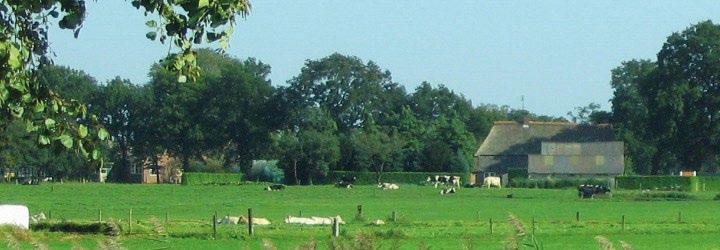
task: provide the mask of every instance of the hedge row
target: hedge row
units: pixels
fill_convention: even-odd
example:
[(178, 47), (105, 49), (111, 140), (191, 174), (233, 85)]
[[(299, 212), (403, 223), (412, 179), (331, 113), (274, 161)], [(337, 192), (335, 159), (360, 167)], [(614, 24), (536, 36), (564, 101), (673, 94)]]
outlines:
[(695, 192), (700, 190), (701, 186), (700, 181), (701, 181), (700, 177), (695, 176), (691, 177), (673, 176), (621, 176), (616, 178), (616, 184), (618, 188), (625, 189), (635, 189), (664, 190), (687, 191)]
[[(408, 184), (420, 184), (425, 182), (429, 176), (440, 175), (460, 176), (463, 184), (467, 182), (470, 175), (467, 173), (447, 173), (425, 172), (383, 172), (380, 177), (380, 182), (384, 182)], [(356, 184), (359, 185), (376, 185), (378, 182), (378, 175), (374, 172), (364, 172), (342, 171), (335, 171), (328, 176), (328, 182), (333, 183), (338, 181), (345, 176), (353, 176), (357, 177)]]
[(184, 173), (182, 179), (182, 184), (185, 185), (235, 185), (240, 184), (243, 176), (241, 173), (207, 173), (192, 172), (188, 173)]
[(544, 188), (548, 189), (557, 188), (576, 188), (580, 185), (604, 185), (608, 186), (611, 181), (609, 178), (591, 178), (569, 177), (550, 177), (546, 178), (531, 179), (525, 178), (515, 178), (510, 180), (510, 187), (525, 188)]

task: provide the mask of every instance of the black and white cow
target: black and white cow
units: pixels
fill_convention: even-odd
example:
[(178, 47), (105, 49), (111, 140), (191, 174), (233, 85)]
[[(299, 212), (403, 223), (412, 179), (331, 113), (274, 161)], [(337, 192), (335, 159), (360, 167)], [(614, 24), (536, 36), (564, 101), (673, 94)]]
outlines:
[(357, 179), (356, 176), (343, 176), (337, 184), (336, 182), (336, 187), (345, 188), (352, 188), (352, 186)]
[(590, 198), (594, 198), (595, 195), (603, 195), (611, 192), (611, 191), (608, 187), (601, 185), (587, 185), (583, 184), (578, 187), (578, 197), (583, 199)]
[(283, 184), (273, 184), (265, 188), (265, 190), (270, 191), (279, 191), (284, 190), (286, 186)]
[(455, 187), (451, 187), (449, 188), (442, 188), (444, 189), (440, 191), (440, 195), (453, 194), (457, 192), (457, 191)]
[(457, 186), (455, 187), (460, 187), (460, 177), (458, 176), (440, 175), (436, 175), (434, 176), (430, 176), (425, 180), (428, 182), (433, 183), (434, 187), (437, 188), (439, 184)]

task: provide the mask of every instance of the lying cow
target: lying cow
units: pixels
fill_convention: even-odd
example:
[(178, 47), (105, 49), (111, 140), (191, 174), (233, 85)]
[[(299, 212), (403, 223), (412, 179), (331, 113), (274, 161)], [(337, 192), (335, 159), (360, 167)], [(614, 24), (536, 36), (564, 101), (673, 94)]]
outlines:
[[(264, 218), (257, 217), (253, 217), (252, 220), (252, 224), (255, 225), (270, 225), (271, 223), (268, 219)], [(239, 224), (248, 224), (248, 218), (244, 216), (240, 216), (239, 219)]]
[(483, 186), (489, 188), (494, 186), (500, 188), (501, 188), (501, 181), (500, 177), (494, 176), (488, 176), (490, 177), (485, 177), (483, 181)]
[(337, 184), (336, 182), (336, 187), (345, 188), (352, 188), (352, 186), (355, 182), (358, 179), (354, 176), (345, 176), (341, 178), (341, 179)]
[(440, 191), (440, 195), (451, 194), (453, 194), (457, 192), (456, 188), (454, 187), (450, 187), (452, 188), (444, 188), (444, 189)]
[[(242, 224), (248, 224), (248, 220), (247, 217), (243, 216), (236, 217), (234, 216), (226, 216), (218, 221), (219, 224), (233, 225)], [(253, 225), (270, 225), (271, 223), (268, 219), (264, 218), (254, 217), (253, 220)]]
[(265, 190), (270, 191), (277, 191), (284, 190), (286, 186), (283, 184), (272, 184), (274, 185), (267, 186), (265, 189)]
[(382, 188), (384, 190), (395, 190), (399, 189), (399, 185), (394, 183), (379, 183), (378, 186), (378, 188)]
[(583, 184), (578, 187), (578, 197), (583, 199), (590, 198), (594, 198), (595, 195), (603, 195), (611, 192), (611, 191), (608, 187), (601, 185), (587, 185)]
[(425, 180), (428, 182), (433, 183), (434, 187), (437, 188), (439, 184), (457, 186), (455, 187), (460, 187), (461, 184), (459, 176), (440, 175), (436, 175), (434, 176), (430, 176)]
[(291, 224), (314, 225), (328, 225), (332, 224), (334, 219), (336, 219), (337, 220), (339, 224), (345, 224), (345, 222), (341, 219), (340, 215), (333, 217), (299, 217), (287, 216), (284, 223)]

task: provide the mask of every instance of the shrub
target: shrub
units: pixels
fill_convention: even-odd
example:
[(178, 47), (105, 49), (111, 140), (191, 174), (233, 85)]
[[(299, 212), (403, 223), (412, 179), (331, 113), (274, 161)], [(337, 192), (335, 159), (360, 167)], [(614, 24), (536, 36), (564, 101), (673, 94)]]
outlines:
[(714, 200), (720, 200), (720, 194), (717, 194), (714, 198)]
[(253, 161), (253, 165), (250, 169), (247, 176), (247, 180), (257, 181), (261, 181), (277, 183), (284, 183), (284, 171), (277, 166), (278, 162), (277, 160), (272, 160), (268, 161), (264, 160)]
[(113, 222), (80, 223), (67, 221), (62, 222), (54, 223), (42, 223), (32, 224), (31, 227), (32, 230), (47, 230), (51, 232), (75, 233), (84, 234), (103, 234), (109, 236), (116, 236), (120, 234), (120, 226)]
[(185, 185), (239, 185), (242, 179), (242, 174), (238, 173), (200, 173), (192, 172), (190, 173), (185, 173), (182, 178), (182, 184)]

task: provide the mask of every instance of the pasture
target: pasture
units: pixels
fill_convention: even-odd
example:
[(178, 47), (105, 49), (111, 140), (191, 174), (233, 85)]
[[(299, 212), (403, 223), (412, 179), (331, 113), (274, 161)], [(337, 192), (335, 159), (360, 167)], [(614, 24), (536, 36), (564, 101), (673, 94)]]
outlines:
[[(511, 212), (524, 224), (527, 234), (531, 234), (535, 220), (534, 235), (544, 249), (601, 249), (594, 237), (601, 234), (612, 241), (617, 249), (621, 249), (620, 240), (638, 249), (720, 249), (720, 201), (712, 200), (716, 193), (693, 193), (696, 199), (681, 201), (635, 201), (636, 191), (618, 191), (613, 197), (588, 200), (578, 199), (576, 190), (506, 189), (461, 188), (458, 193), (442, 196), (431, 186), (401, 185), (400, 190), (382, 190), (374, 186), (358, 186), (352, 189), (341, 189), (330, 186), (289, 186), (283, 191), (265, 192), (264, 185), (250, 184), (235, 186), (197, 186), (64, 183), (33, 186), (0, 184), (0, 204), (26, 204), (33, 214), (43, 212), (51, 217), (50, 222), (68, 221), (85, 222), (98, 221), (101, 212), (102, 220), (115, 220), (124, 230), (115, 240), (128, 249), (273, 249), (311, 249), (313, 245), (325, 249), (342, 244), (367, 248), (371, 246), (388, 249), (503, 249), (510, 236), (515, 234), (515, 227), (507, 221)], [(95, 249), (107, 236), (40, 231), (32, 231), (29, 237), (54, 249)], [(256, 226), (254, 236), (248, 236), (246, 225), (217, 225), (217, 236), (213, 238), (212, 215), (245, 215), (248, 208), (253, 208), (253, 216), (267, 218), (274, 224), (267, 226)], [(341, 227), (341, 237), (332, 241), (330, 226), (305, 226), (284, 224), (283, 219), (287, 216), (340, 216), (348, 223)], [(0, 248), (8, 247), (8, 228), (0, 236)], [(355, 219), (358, 204), (363, 206), (363, 219)], [(132, 209), (132, 229), (128, 232), (128, 212)], [(387, 225), (370, 225), (370, 220), (385, 220)], [(33, 249), (29, 241), (20, 243), (22, 248)], [(389, 220), (394, 210), (397, 216), (397, 223)], [(493, 219), (493, 234), (490, 233), (489, 219)], [(621, 217), (625, 216), (625, 229), (621, 225)], [(511, 192), (514, 198), (505, 198)], [(579, 211), (580, 221), (575, 217)]]

